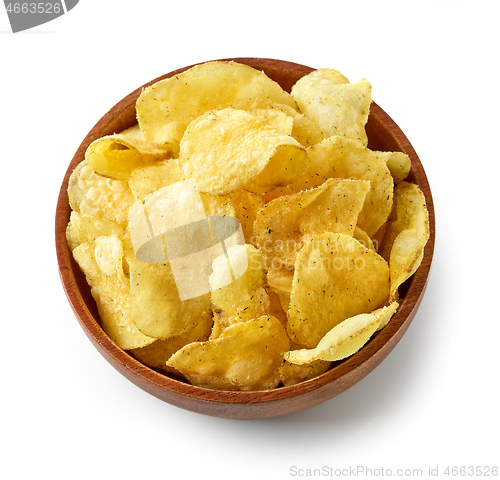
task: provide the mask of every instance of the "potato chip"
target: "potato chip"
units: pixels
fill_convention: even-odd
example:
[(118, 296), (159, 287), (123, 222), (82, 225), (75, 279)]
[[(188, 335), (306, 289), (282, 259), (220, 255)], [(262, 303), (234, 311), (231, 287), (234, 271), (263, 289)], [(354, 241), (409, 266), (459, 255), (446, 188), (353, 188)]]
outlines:
[(251, 245), (237, 245), (228, 249), (227, 253), (216, 258), (212, 264), (213, 271), (209, 279), (211, 287), (210, 297), (213, 311), (221, 331), (234, 323), (246, 321), (260, 317), (268, 313), (270, 305), (269, 295), (265, 289), (266, 279), (264, 268), (264, 259), (261, 251)]
[(304, 177), (292, 185), (297, 191), (319, 185), (329, 178), (351, 178), (370, 181), (370, 190), (367, 195), (364, 206), (358, 218), (358, 226), (364, 230), (369, 236), (373, 235), (387, 219), (391, 211), (394, 185), (393, 179), (384, 158), (380, 157), (377, 152), (372, 151), (351, 140), (340, 137), (331, 137), (308, 149), (309, 166)]
[(102, 176), (116, 180), (127, 181), (130, 174), (135, 168), (141, 167), (170, 157), (171, 153), (168, 149), (156, 147), (145, 139), (143, 134), (138, 125), (136, 125), (120, 133), (101, 137), (90, 144), (85, 153), (85, 158), (89, 167), (96, 173)]
[(291, 92), (298, 105), (301, 112), (308, 118), (319, 126), (326, 136), (340, 136), (348, 138), (363, 145), (367, 145), (368, 141), (365, 129), (369, 114), (371, 101), (371, 85), (367, 80), (363, 79), (356, 83), (348, 83), (341, 73), (331, 69), (319, 69), (301, 78), (293, 87)]
[(285, 309), (284, 309), (279, 295), (270, 289), (267, 289), (270, 301), (268, 312), (269, 315), (274, 317), (278, 319), (282, 323), (284, 327), (286, 327), (288, 320)]
[(388, 223), (381, 250), (382, 256), (389, 260), (391, 283), (391, 299), (395, 296), (400, 285), (412, 275), (420, 265), (423, 257), (424, 248), (430, 236), (429, 223), (429, 218), (424, 194), (417, 185), (404, 181), (396, 186), (394, 194), (394, 207)]
[(387, 323), (398, 307), (397, 302), (377, 310), (376, 312), (360, 314), (349, 318), (336, 325), (321, 339), (316, 348), (293, 350), (286, 353), (285, 358), (288, 362), (299, 365), (309, 364), (318, 360), (331, 361), (338, 361), (348, 357), (360, 350), (377, 330), (382, 323)]
[(290, 295), (292, 291), (293, 277), (294, 273), (294, 269), (283, 265), (279, 268), (269, 268), (267, 271), (267, 280), (269, 285), (271, 289), (277, 293), (282, 293)]
[[(286, 360), (286, 353), (285, 356), (285, 361), (280, 370), (280, 376), (284, 386), (290, 386), (316, 377), (326, 372), (333, 362), (321, 360), (317, 360), (301, 365), (291, 363)], [(303, 347), (291, 341), (291, 351), (299, 350)]]
[(387, 166), (393, 178), (395, 186), (406, 179), (411, 169), (411, 163), (409, 157), (405, 154), (401, 152), (384, 152), (376, 151), (375, 154), (386, 161)]
[(200, 342), (208, 340), (213, 322), (209, 317), (203, 317), (193, 327), (182, 334), (177, 336), (161, 340), (156, 340), (151, 344), (141, 348), (133, 349), (127, 351), (142, 363), (150, 367), (172, 373), (180, 374), (177, 370), (165, 364), (173, 354), (186, 345), (193, 342)]
[(144, 334), (157, 339), (164, 339), (180, 335), (188, 331), (200, 322), (209, 322), (212, 316), (208, 293), (197, 297), (181, 300), (178, 292), (176, 280), (170, 263), (148, 263), (140, 261), (135, 257), (129, 233), (125, 237), (125, 257), (128, 263), (130, 272), (130, 309), (132, 318), (137, 326)]
[(282, 308), (285, 313), (288, 310), (290, 302), (290, 297), (292, 289), (294, 270), (282, 265), (280, 268), (274, 268), (271, 266), (266, 273), (270, 293), (273, 293), (278, 296)]
[(252, 244), (253, 242), (254, 230), (253, 230), (255, 219), (259, 210), (264, 206), (264, 202), (261, 196), (245, 190), (241, 189), (230, 194), (231, 199), (234, 207), (236, 216), (239, 220), (242, 226), (244, 236), (246, 244)]
[(110, 222), (115, 223), (124, 230), (127, 228), (128, 218), (128, 211), (130, 207), (134, 202), (134, 197), (129, 187), (127, 182), (105, 178), (93, 172), (91, 168), (83, 161), (75, 168), (70, 177), (68, 185), (68, 192), (69, 202), (72, 210), (78, 213), (94, 216)]
[(304, 148), (292, 137), (282, 134), (270, 127), (261, 119), (245, 111), (228, 108), (223, 110), (211, 111), (191, 122), (181, 141), (180, 165), (185, 179), (194, 181), (198, 190), (202, 192), (221, 195), (236, 191), (241, 188), (258, 193), (263, 193), (281, 185), (286, 185), (295, 181), (306, 171), (308, 160)]
[(371, 238), (367, 235), (365, 231), (359, 227), (357, 225), (354, 231), (353, 237), (365, 247), (371, 250), (376, 250), (375, 246)]
[(352, 316), (370, 312), (382, 305), (389, 295), (389, 269), (386, 261), (375, 252), (364, 247), (356, 240), (345, 234), (326, 233), (315, 237), (299, 252), (295, 266), (290, 304), (287, 314), (289, 320), (287, 330), (293, 340), (309, 348), (314, 348), (325, 334), (336, 325)]
[(147, 195), (163, 187), (171, 185), (176, 183), (182, 181), (182, 173), (177, 159), (170, 159), (158, 162), (154, 164), (138, 168), (132, 171), (128, 180), (130, 188), (136, 200), (142, 199)]
[(287, 186), (283, 187), (279, 187), (272, 190), (266, 193), (261, 196), (264, 202), (264, 204), (266, 204), (279, 197), (281, 197), (287, 195), (291, 195), (298, 192), (291, 186)]
[(353, 235), (359, 213), (363, 207), (364, 201), (370, 186), (369, 182), (349, 179), (329, 179), (320, 186), (291, 195), (277, 198), (266, 205), (258, 214), (254, 225), (255, 241), (265, 254), (267, 261), (267, 268), (279, 269), (282, 265), (293, 268), (297, 255), (303, 244), (314, 236), (326, 232), (341, 233)]
[(100, 236), (93, 242), (82, 243), (73, 250), (73, 256), (84, 273), (91, 288), (91, 293), (96, 302), (103, 329), (108, 335), (120, 348), (125, 349), (139, 348), (151, 344), (155, 339), (140, 332), (132, 319), (130, 312), (130, 283), (124, 274), (122, 265), (123, 255), (123, 249), (121, 239), (116, 235)]
[(121, 239), (123, 238), (124, 232), (119, 226), (114, 223), (106, 221), (94, 216), (82, 214), (72, 211), (70, 216), (70, 220), (66, 230), (66, 239), (71, 250), (72, 250), (84, 242), (91, 242), (97, 239), (98, 237), (108, 235), (116, 235)]
[(235, 109), (239, 109), (247, 111), (251, 113), (259, 115), (259, 112), (276, 111), (282, 112), (292, 119), (292, 126), (291, 131), (287, 133), (286, 129), (279, 130), (290, 135), (300, 143), (303, 147), (308, 147), (322, 141), (326, 136), (316, 124), (293, 108), (286, 104), (254, 99), (246, 99), (233, 102), (228, 106)]
[(291, 135), (293, 127), (293, 118), (280, 110), (269, 108), (258, 108), (252, 110), (251, 113), (256, 116), (262, 119), (267, 125), (285, 135)]
[(298, 108), (291, 95), (283, 90), (280, 85), (273, 81), (262, 72), (245, 65), (233, 62), (216, 61), (198, 65), (176, 76), (160, 81), (145, 89), (137, 100), (136, 107), (138, 121), (141, 129), (148, 140), (156, 145), (168, 146), (177, 154), (180, 141), (188, 124), (194, 119), (211, 110), (225, 108), (235, 101), (249, 99), (261, 99), (286, 104), (293, 108)]
[(277, 387), (281, 380), (279, 372), (280, 368), (283, 363), (283, 355), (289, 348), (289, 342), (284, 328), (277, 318), (269, 316), (263, 316), (259, 318), (234, 324), (225, 329), (219, 338), (203, 342), (196, 342), (186, 345), (169, 359), (167, 365), (180, 371), (193, 385), (220, 390), (263, 390)]

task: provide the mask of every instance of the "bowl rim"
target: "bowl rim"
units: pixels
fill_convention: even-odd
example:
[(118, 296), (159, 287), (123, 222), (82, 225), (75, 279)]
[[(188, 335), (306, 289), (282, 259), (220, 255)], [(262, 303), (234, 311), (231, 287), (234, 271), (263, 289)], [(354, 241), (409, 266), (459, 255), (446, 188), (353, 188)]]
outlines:
[[(412, 167), (411, 175), (425, 195), (429, 216), (430, 237), (426, 246), (422, 263), (410, 280), (408, 290), (396, 313), (387, 326), (375, 335), (360, 351), (318, 376), (294, 385), (256, 391), (224, 391), (195, 386), (147, 367), (114, 343), (101, 328), (80, 293), (75, 277), (75, 263), (66, 241), (65, 232), (71, 210), (67, 192), (69, 176), (78, 163), (83, 160), (87, 146), (102, 135), (103, 126), (126, 124), (124, 111), (132, 106), (143, 89), (158, 81), (178, 74), (205, 61), (167, 73), (152, 80), (136, 89), (117, 103), (98, 121), (81, 142), (66, 171), (58, 197), (55, 220), (55, 244), (60, 278), (63, 288), (76, 317), (87, 336), (107, 361), (126, 377), (142, 389), (171, 404), (200, 413), (229, 418), (255, 418), (290, 413), (322, 402), (346, 390), (366, 376), (390, 353), (408, 328), (419, 306), (427, 284), (433, 257), (435, 238), (435, 220), (433, 200), (427, 177), (417, 154), (410, 142), (396, 123), (379, 105), (372, 101), (369, 120), (375, 128), (384, 131), (396, 140), (398, 149), (410, 156)], [(246, 64), (264, 71), (276, 69), (302, 75), (312, 72), (314, 68), (287, 61), (254, 57), (222, 58), (214, 61), (233, 61)], [(277, 413), (271, 413), (273, 408), (262, 408), (262, 404), (278, 402), (283, 409)], [(242, 407), (240, 413), (229, 405)], [(252, 408), (252, 404), (258, 404), (259, 408)]]

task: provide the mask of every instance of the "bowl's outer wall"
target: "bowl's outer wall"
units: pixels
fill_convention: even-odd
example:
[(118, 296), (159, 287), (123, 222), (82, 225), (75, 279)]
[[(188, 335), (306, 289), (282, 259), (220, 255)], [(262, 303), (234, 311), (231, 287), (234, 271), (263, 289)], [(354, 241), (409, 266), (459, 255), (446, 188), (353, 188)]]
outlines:
[[(432, 196), (426, 175), (418, 156), (409, 141), (393, 120), (377, 104), (372, 103), (370, 115), (366, 128), (369, 140), (369, 146), (372, 150), (401, 151), (409, 155), (413, 166), (408, 179), (417, 183), (425, 195), (430, 221), (430, 238), (426, 246), (422, 264), (412, 278), (403, 301), (390, 323), (356, 354), (318, 377), (296, 385), (258, 392), (232, 392), (211, 390), (190, 385), (171, 376), (150, 369), (116, 346), (99, 326), (97, 309), (84, 275), (74, 261), (66, 243), (65, 232), (71, 211), (69, 205), (67, 191), (69, 177), (74, 168), (84, 159), (85, 150), (92, 141), (103, 136), (119, 132), (136, 123), (135, 102), (143, 89), (161, 79), (170, 77), (187, 70), (189, 66), (158, 78), (139, 88), (123, 99), (101, 118), (85, 138), (72, 159), (61, 186), (56, 213), (56, 247), (61, 281), (68, 299), (80, 324), (90, 340), (109, 363), (134, 384), (153, 395), (173, 405), (195, 412), (219, 417), (243, 419), (271, 417), (295, 412), (321, 403), (343, 392), (362, 379), (386, 358), (407, 330), (415, 315), (425, 290), (433, 256), (435, 236), (435, 220)], [(277, 60), (257, 58), (236, 58), (231, 60), (246, 64), (263, 71), (288, 91), (298, 79), (315, 69), (301, 65)]]

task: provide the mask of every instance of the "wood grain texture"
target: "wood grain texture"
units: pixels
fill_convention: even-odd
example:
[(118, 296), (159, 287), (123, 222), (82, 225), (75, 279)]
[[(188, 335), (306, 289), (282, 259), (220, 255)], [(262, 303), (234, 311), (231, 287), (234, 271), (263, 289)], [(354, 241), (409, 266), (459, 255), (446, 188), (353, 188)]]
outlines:
[[(388, 325), (374, 336), (359, 352), (318, 377), (296, 385), (258, 392), (237, 392), (219, 391), (193, 386), (173, 376), (158, 372), (145, 366), (115, 345), (100, 327), (97, 310), (84, 276), (74, 261), (66, 243), (65, 232), (70, 213), (67, 191), (69, 176), (78, 163), (84, 159), (85, 150), (92, 141), (105, 135), (116, 133), (136, 123), (135, 102), (143, 88), (161, 79), (171, 77), (191, 67), (191, 65), (160, 77), (139, 88), (123, 99), (101, 118), (84, 139), (71, 161), (62, 183), (56, 209), (55, 228), (55, 241), (61, 281), (69, 302), (82, 328), (92, 343), (113, 367), (137, 386), (166, 402), (181, 408), (206, 415), (239, 419), (263, 418), (287, 414), (317, 405), (343, 392), (361, 380), (382, 362), (397, 344), (408, 328), (417, 311), (426, 287), (433, 256), (435, 237), (435, 217), (431, 192), (423, 166), (409, 141), (393, 120), (377, 104), (372, 103), (370, 116), (366, 127), (369, 140), (369, 147), (374, 150), (401, 151), (409, 155), (412, 165), (409, 179), (419, 185), (425, 196), (430, 219), (430, 238), (426, 246), (422, 264), (405, 286), (406, 293), (397, 312)], [(247, 64), (264, 72), (288, 91), (297, 80), (314, 69), (306, 66), (278, 60), (258, 58), (235, 58), (227, 59)]]

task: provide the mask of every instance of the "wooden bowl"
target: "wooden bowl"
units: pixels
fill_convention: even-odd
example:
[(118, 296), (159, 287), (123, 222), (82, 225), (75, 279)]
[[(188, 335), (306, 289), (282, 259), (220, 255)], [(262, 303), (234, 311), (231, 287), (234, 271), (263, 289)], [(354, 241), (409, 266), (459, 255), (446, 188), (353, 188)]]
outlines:
[[(84, 276), (73, 259), (64, 236), (70, 213), (67, 191), (69, 177), (74, 168), (83, 160), (86, 148), (94, 140), (105, 135), (116, 133), (136, 123), (135, 102), (143, 88), (160, 80), (180, 73), (191, 67), (186, 67), (160, 77), (137, 89), (124, 98), (99, 120), (80, 145), (70, 164), (61, 187), (57, 206), (55, 226), (57, 256), (61, 281), (69, 301), (80, 324), (90, 340), (108, 362), (135, 385), (166, 402), (184, 409), (208, 415), (229, 418), (245, 419), (271, 417), (298, 411), (321, 403), (343, 392), (358, 382), (374, 369), (392, 350), (406, 331), (415, 315), (425, 290), (433, 255), (435, 231), (435, 221), (432, 196), (424, 170), (413, 147), (394, 121), (376, 104), (372, 103), (370, 116), (366, 127), (370, 148), (374, 150), (399, 151), (406, 153), (411, 159), (412, 167), (409, 179), (419, 185), (425, 195), (430, 218), (430, 236), (420, 268), (400, 290), (403, 299), (397, 312), (388, 325), (374, 336), (359, 352), (344, 361), (337, 363), (327, 372), (315, 378), (296, 385), (264, 391), (239, 392), (214, 390), (193, 386), (174, 377), (149, 368), (115, 345), (100, 327), (97, 309)], [(283, 61), (258, 58), (223, 59), (234, 60), (264, 71), (271, 78), (288, 91), (298, 79), (314, 70), (310, 67)]]

